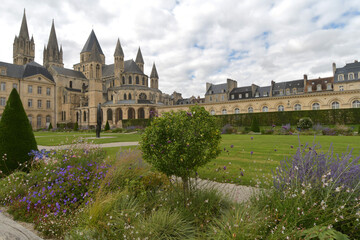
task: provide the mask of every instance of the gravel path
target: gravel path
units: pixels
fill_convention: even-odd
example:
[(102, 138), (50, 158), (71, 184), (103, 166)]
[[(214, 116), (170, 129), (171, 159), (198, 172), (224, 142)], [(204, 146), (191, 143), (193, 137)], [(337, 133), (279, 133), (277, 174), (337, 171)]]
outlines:
[[(94, 144), (92, 145), (97, 146), (98, 146), (102, 148), (114, 147), (131, 146), (136, 146), (140, 144), (137, 142), (114, 142), (112, 143)], [(46, 146), (38, 145), (38, 149), (40, 150), (42, 149), (46, 149), (46, 151), (52, 150), (65, 149), (70, 147), (72, 145), (68, 145), (50, 146)]]

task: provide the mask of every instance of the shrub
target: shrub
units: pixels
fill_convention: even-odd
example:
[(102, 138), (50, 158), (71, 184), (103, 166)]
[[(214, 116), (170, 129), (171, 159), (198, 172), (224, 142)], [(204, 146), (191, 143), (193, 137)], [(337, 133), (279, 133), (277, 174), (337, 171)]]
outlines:
[(227, 124), (222, 128), (221, 133), (224, 134), (232, 134), (237, 132), (236, 128), (233, 127), (229, 124)]
[(76, 131), (80, 130), (79, 129), (79, 127), (78, 122), (75, 122), (73, 130)]
[(313, 125), (313, 124), (312, 120), (308, 117), (303, 117), (305, 118), (301, 118), (298, 122), (297, 127), (304, 130), (311, 128)]
[(220, 132), (215, 118), (208, 113), (203, 107), (193, 106), (189, 112), (183, 111), (164, 113), (162, 117), (155, 117), (150, 126), (146, 128), (141, 140), (141, 147), (144, 159), (151, 164), (158, 170), (164, 173), (168, 176), (174, 175), (182, 178), (184, 191), (187, 191), (190, 174), (199, 167), (204, 165), (218, 156), (221, 152), (219, 146), (221, 138)]
[(53, 129), (51, 122), (50, 123), (48, 128), (48, 132), (49, 131)]
[(251, 131), (256, 132), (260, 132), (260, 130), (258, 120), (255, 116), (252, 121), (251, 127)]
[(110, 126), (108, 121), (107, 121), (105, 126), (104, 131), (109, 131), (110, 130)]
[(28, 153), (32, 150), (37, 150), (37, 144), (30, 124), (27, 116), (25, 112), (17, 90), (13, 89), (10, 95), (4, 110), (0, 123), (0, 157), (3, 157), (6, 153), (6, 157), (2, 160), (0, 160), (0, 169), (4, 174), (8, 174), (12, 172), (16, 169), (23, 163), (31, 159)]

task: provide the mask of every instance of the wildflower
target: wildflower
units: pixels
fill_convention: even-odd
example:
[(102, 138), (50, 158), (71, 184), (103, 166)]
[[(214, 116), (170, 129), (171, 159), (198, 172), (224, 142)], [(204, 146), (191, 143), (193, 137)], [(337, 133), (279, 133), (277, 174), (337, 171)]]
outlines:
[(292, 145), (289, 147), (294, 148), (294, 146)]
[(225, 165), (223, 168), (225, 171), (227, 169)]
[(253, 155), (253, 151), (251, 151), (250, 154)]
[(235, 145), (231, 145), (230, 148), (233, 148), (234, 146)]
[(253, 140), (253, 137), (251, 137), (251, 140)]
[(336, 192), (340, 192), (341, 191), (341, 187), (337, 187), (335, 190)]

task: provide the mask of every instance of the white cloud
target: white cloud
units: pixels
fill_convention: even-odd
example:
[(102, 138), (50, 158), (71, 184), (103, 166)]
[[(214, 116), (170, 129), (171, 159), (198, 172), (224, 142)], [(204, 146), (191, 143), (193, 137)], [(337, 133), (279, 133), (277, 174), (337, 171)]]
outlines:
[(65, 67), (70, 68), (79, 61), (79, 54), (93, 27), (106, 57), (106, 63), (112, 63), (116, 40), (120, 38), (126, 59), (134, 58), (140, 45), (145, 62), (145, 73), (150, 74), (152, 63), (156, 62), (157, 68), (160, 78), (160, 87), (163, 92), (170, 93), (174, 91), (182, 92), (184, 97), (204, 95), (206, 82), (220, 83), (225, 82), (227, 77), (238, 80), (238, 86), (244, 86), (253, 83), (264, 86), (269, 85), (271, 80), (284, 81), (299, 79), (306, 73), (311, 78), (330, 76), (332, 72), (331, 63), (335, 61), (339, 67), (357, 58), (360, 47), (358, 37), (360, 33), (360, 9), (357, 0), (293, 0), (246, 0), (242, 1), (230, 0), (183, 0), (129, 1), (107, 0), (50, 1), (46, 0), (34, 1), (19, 0), (3, 2), (0, 6), (0, 28), (2, 32), (0, 40), (0, 61), (12, 62), (12, 41), (19, 32), (23, 9), (26, 8), (29, 33), (34, 36), (36, 47), (36, 61), (42, 64), (42, 55), (43, 45), (47, 44), (52, 19), (54, 18), (59, 43), (63, 46)]

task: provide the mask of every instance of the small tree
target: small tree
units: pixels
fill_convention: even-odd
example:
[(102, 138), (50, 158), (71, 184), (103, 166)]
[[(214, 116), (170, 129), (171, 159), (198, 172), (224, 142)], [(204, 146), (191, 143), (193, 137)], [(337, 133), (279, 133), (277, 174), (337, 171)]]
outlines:
[(0, 157), (6, 156), (4, 160), (0, 160), (0, 169), (4, 174), (9, 174), (13, 171), (18, 168), (20, 163), (23, 163), (31, 159), (28, 153), (32, 150), (37, 150), (37, 144), (30, 124), (27, 116), (24, 109), (18, 93), (16, 89), (14, 88), (11, 93), (5, 107), (0, 124)]
[(110, 130), (110, 126), (107, 120), (104, 130), (105, 131), (106, 131)]
[(48, 127), (48, 131), (51, 131), (49, 130), (53, 129), (51, 122), (50, 123)]
[(158, 170), (169, 176), (174, 175), (181, 178), (183, 183), (184, 192), (187, 192), (191, 173), (197, 170), (197, 168), (204, 165), (219, 155), (221, 151), (219, 147), (221, 136), (215, 117), (210, 115), (203, 107), (195, 106), (190, 108), (189, 112), (183, 111), (165, 113), (160, 117), (154, 118), (150, 126), (145, 129), (140, 143), (144, 159), (151, 164)]
[(256, 132), (260, 132), (260, 130), (258, 120), (255, 116), (252, 121), (251, 127), (251, 131)]
[(313, 124), (312, 120), (308, 117), (304, 117), (300, 119), (297, 125), (297, 127), (303, 129), (303, 130), (311, 128), (313, 125)]
[(80, 130), (79, 129), (79, 127), (78, 122), (75, 122), (73, 130), (76, 131)]

